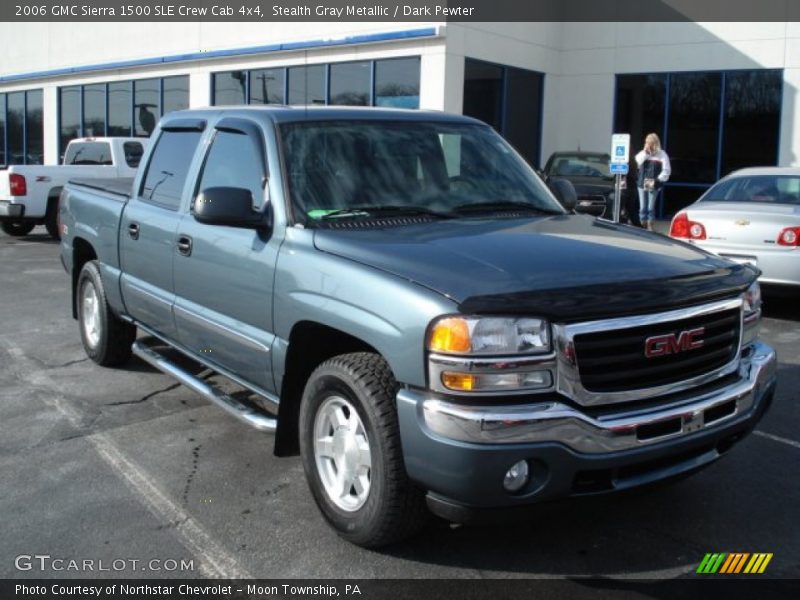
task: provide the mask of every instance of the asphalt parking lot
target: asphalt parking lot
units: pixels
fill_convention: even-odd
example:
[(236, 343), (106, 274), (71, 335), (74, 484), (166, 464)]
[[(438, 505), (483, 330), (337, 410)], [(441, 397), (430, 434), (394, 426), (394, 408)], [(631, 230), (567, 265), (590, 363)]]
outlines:
[[(495, 578), (583, 576), (670, 578), (692, 575), (706, 552), (774, 552), (767, 574), (776, 577), (800, 577), (800, 296), (766, 297), (762, 337), (777, 348), (780, 360), (778, 389), (773, 408), (750, 437), (701, 474), (664, 489), (542, 506), (527, 520), (500, 525), (451, 527), (436, 523), (414, 540), (380, 551), (366, 551), (340, 540), (324, 523), (307, 490), (299, 459), (272, 457), (270, 436), (252, 430), (135, 358), (125, 369), (107, 370), (87, 360), (69, 310), (68, 281), (58, 259), (58, 247), (39, 227), (27, 238), (0, 237), (0, 505), (4, 535), (0, 537), (0, 578), (88, 576), (168, 577), (351, 578)], [(18, 570), (16, 556), (37, 554), (66, 559), (94, 560), (95, 573), (47, 569)], [(97, 572), (101, 559), (107, 567), (120, 560), (127, 561), (121, 571)], [(192, 569), (173, 571), (171, 561), (193, 561)]]

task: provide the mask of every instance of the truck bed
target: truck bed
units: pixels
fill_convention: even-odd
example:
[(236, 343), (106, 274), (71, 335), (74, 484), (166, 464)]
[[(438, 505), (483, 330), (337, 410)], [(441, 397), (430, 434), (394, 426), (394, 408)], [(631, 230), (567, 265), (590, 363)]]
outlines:
[(103, 178), (101, 179), (71, 179), (69, 183), (112, 194), (116, 196), (121, 196), (120, 200), (129, 199), (131, 195), (133, 183), (133, 178)]

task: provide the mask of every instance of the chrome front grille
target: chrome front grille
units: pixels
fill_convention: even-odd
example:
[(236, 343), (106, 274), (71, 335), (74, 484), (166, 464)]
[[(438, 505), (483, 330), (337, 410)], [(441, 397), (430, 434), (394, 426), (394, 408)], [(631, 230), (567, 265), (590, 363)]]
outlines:
[[(715, 370), (727, 364), (736, 356), (740, 337), (741, 318), (739, 309), (731, 309), (679, 321), (659, 323), (628, 329), (577, 335), (574, 340), (577, 364), (582, 384), (587, 390), (595, 392), (618, 392), (669, 384), (693, 378)], [(689, 331), (703, 331), (699, 336), (698, 347), (684, 349), (679, 346), (680, 334)], [(651, 357), (646, 356), (645, 349), (648, 338), (654, 351), (661, 354)]]
[[(554, 336), (557, 348), (558, 374), (557, 390), (580, 404), (588, 406), (647, 399), (678, 392), (722, 378), (736, 370), (740, 353), (742, 329), (742, 299), (736, 298), (688, 308), (652, 314), (554, 326)], [(694, 338), (687, 338), (687, 332), (693, 332)]]

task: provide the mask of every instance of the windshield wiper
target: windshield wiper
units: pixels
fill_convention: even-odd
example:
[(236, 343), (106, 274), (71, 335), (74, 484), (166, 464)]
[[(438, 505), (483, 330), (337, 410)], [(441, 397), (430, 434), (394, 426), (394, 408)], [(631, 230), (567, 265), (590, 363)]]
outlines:
[(535, 212), (543, 214), (550, 214), (555, 215), (563, 213), (557, 211), (538, 207), (526, 202), (514, 201), (488, 201), (477, 203), (467, 203), (456, 206), (452, 211), (458, 213), (484, 212), (507, 211), (517, 211), (522, 210), (530, 212)]
[(438, 218), (453, 218), (451, 214), (436, 211), (420, 206), (385, 205), (381, 206), (372, 206), (370, 205), (345, 208), (331, 211), (317, 217), (320, 220), (324, 220), (340, 218), (361, 217), (374, 217), (390, 215), (394, 216), (411, 215), (421, 215), (430, 216)]

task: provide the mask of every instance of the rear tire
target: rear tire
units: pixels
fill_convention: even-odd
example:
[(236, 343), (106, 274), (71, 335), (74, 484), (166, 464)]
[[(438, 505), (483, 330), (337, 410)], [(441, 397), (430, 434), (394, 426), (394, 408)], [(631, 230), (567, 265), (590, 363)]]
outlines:
[(132, 353), (132, 345), (136, 336), (136, 327), (116, 317), (109, 308), (97, 261), (89, 261), (83, 267), (79, 275), (76, 290), (76, 302), (81, 338), (86, 354), (96, 363), (102, 366), (116, 366), (128, 362)]
[(61, 240), (58, 224), (59, 202), (59, 197), (53, 197), (48, 200), (48, 205), (45, 217), (45, 226), (49, 235), (57, 241)]
[(15, 237), (20, 237), (28, 235), (35, 227), (35, 223), (24, 221), (2, 221), (0, 224), (0, 228), (8, 235)]
[(380, 547), (414, 535), (425, 524), (428, 513), (424, 500), (424, 493), (408, 479), (402, 453), (395, 401), (398, 386), (385, 360), (377, 354), (363, 352), (337, 356), (321, 364), (312, 374), (305, 388), (300, 409), (300, 449), (307, 480), (313, 496), (325, 518), (341, 537), (363, 547)]

